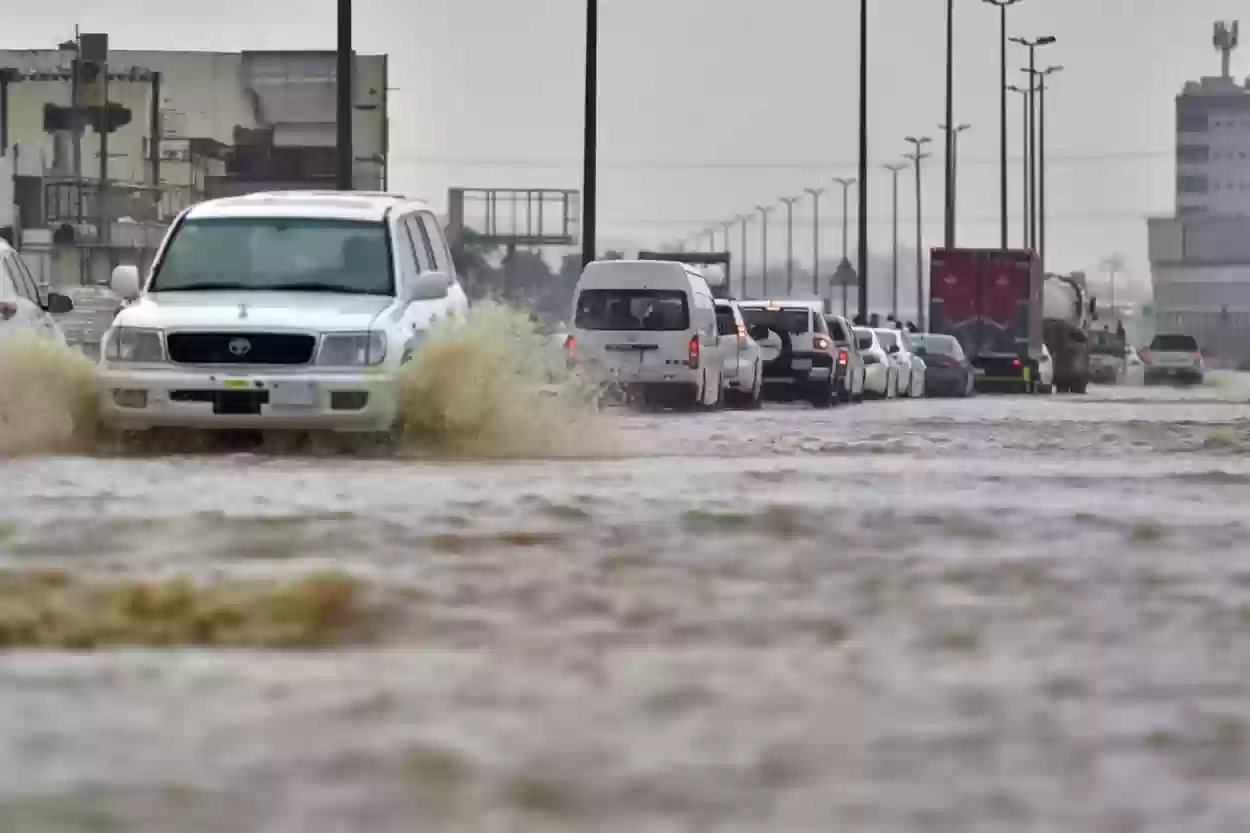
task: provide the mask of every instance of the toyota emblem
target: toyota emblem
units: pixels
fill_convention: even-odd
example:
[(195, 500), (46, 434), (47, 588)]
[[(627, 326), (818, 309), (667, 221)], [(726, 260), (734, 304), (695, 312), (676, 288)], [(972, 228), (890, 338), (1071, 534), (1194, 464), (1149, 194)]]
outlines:
[(238, 357), (244, 357), (250, 350), (252, 345), (246, 338), (235, 338), (228, 343), (228, 348), (232, 354)]

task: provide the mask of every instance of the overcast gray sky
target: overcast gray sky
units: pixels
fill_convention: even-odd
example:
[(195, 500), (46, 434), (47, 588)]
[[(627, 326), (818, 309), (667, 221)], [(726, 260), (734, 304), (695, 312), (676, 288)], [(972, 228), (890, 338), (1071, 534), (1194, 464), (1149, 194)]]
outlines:
[[(601, 0), (601, 233), (656, 245), (839, 176), (854, 175), (858, 5), (847, 0)], [(422, 194), (441, 208), (448, 186), (580, 187), (583, 1), (564, 0), (356, 0), (356, 48), (393, 55), (393, 186)], [(1122, 251), (1133, 273), (1146, 274), (1144, 216), (1173, 210), (1173, 99), (1186, 79), (1219, 71), (1211, 41), (1212, 22), (1250, 9), (1234, 0), (1026, 0), (1010, 11), (1014, 35), (1055, 35), (1060, 42), (1038, 53), (1065, 67), (1048, 99), (1050, 147), (1050, 267), (1095, 269), (1102, 256)], [(110, 32), (114, 48), (235, 49), (333, 48), (334, 0), (223, 0), (193, 8), (158, 0), (44, 0), (6, 6), (0, 47), (27, 48), (53, 45), (80, 26)], [(877, 165), (897, 159), (908, 133), (937, 134), (943, 115), (943, 6), (942, 0), (871, 0), (871, 238), (874, 251), (889, 250), (890, 182)], [(997, 244), (998, 12), (978, 0), (957, 0), (956, 120), (974, 125), (961, 142), (960, 243)], [(926, 246), (941, 234), (941, 155), (932, 158), (926, 177)], [(810, 253), (810, 200), (796, 207), (796, 258)], [(837, 216), (826, 197), (825, 249), (838, 248)], [(784, 254), (784, 214), (776, 211), (769, 251)], [(903, 229), (912, 240), (912, 184), (904, 179)], [(1024, 50), (1012, 47), (1012, 81), (1023, 81)], [(1011, 102), (1012, 154), (1020, 138), (1018, 102)], [(1250, 75), (1250, 53), (1234, 57), (1235, 75)], [(1013, 159), (1011, 208), (1017, 212), (1019, 173)], [(758, 256), (758, 228), (752, 228), (752, 259)]]

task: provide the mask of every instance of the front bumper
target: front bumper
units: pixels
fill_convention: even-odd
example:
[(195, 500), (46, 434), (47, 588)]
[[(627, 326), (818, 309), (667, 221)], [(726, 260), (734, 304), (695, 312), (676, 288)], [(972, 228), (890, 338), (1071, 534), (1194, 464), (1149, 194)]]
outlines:
[(101, 418), (107, 426), (124, 430), (144, 430), (154, 428), (184, 428), (210, 430), (324, 430), (354, 432), (385, 432), (393, 426), (398, 412), (393, 376), (381, 370), (351, 371), (257, 369), (253, 372), (185, 369), (167, 366), (123, 366), (102, 363), (99, 370)]

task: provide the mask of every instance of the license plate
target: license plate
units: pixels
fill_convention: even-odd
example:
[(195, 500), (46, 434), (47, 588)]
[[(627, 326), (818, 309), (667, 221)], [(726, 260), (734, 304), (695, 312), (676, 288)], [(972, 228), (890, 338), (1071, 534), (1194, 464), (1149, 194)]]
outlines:
[(812, 360), (808, 359), (796, 359), (791, 362), (791, 365), (794, 370), (811, 370), (812, 366)]
[(318, 389), (315, 384), (306, 382), (282, 382), (271, 385), (269, 396), (269, 405), (279, 407), (295, 407), (310, 408), (316, 405)]

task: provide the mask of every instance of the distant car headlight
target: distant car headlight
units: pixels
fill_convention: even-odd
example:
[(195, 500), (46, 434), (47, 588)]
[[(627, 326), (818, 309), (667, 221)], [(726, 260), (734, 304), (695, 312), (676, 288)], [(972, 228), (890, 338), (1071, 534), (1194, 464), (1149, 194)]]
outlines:
[(120, 326), (114, 328), (107, 333), (104, 354), (105, 360), (127, 362), (162, 362), (166, 360), (163, 331), (156, 329)]
[(317, 365), (346, 367), (371, 366), (380, 364), (386, 359), (387, 345), (386, 333), (377, 331), (327, 334), (322, 335), (317, 357)]

